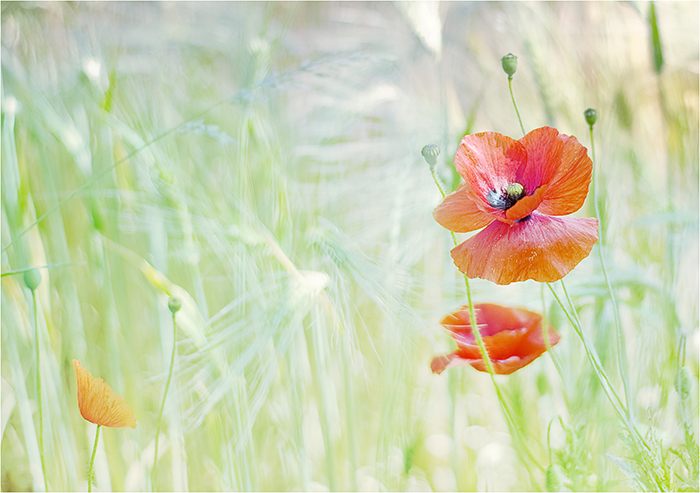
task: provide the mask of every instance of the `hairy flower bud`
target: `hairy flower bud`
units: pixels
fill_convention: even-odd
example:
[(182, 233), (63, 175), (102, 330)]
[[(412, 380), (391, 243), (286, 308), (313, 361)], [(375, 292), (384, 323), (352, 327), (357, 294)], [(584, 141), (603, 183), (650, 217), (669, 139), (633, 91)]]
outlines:
[(590, 108), (586, 110), (585, 110), (584, 114), (586, 121), (587, 122), (589, 126), (593, 126), (595, 123), (597, 119), (597, 113), (595, 109)]
[(515, 73), (517, 69), (517, 56), (510, 53), (502, 57), (502, 67), (504, 71), (508, 76), (511, 79)]
[(168, 307), (170, 311), (174, 314), (181, 309), (182, 303), (182, 302), (179, 298), (175, 297), (170, 297), (168, 301)]
[(36, 269), (31, 269), (24, 272), (24, 281), (27, 287), (32, 291), (36, 289), (40, 283), (42, 279), (41, 273)]
[(424, 158), (431, 168), (435, 166), (437, 162), (437, 158), (440, 153), (440, 149), (436, 144), (430, 144), (423, 147), (421, 152)]

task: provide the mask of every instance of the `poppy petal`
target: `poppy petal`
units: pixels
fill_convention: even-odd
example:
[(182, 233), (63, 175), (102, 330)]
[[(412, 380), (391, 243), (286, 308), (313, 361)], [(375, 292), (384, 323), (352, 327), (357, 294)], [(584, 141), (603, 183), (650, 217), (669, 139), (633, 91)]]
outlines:
[[(486, 366), (484, 361), (480, 356), (476, 358), (464, 358), (456, 351), (446, 355), (438, 356), (433, 359), (431, 363), (431, 369), (435, 374), (439, 374), (447, 369), (459, 366), (470, 365), (477, 370), (487, 372)], [(541, 351), (523, 356), (523, 357), (515, 355), (499, 360), (492, 358), (491, 362), (495, 374), (507, 375), (527, 365), (539, 357), (547, 348), (543, 348)]]
[[(487, 210), (492, 209), (487, 199), (487, 195), (493, 190), (502, 190), (515, 180), (517, 170), (526, 166), (527, 162), (527, 153), (523, 145), (511, 138), (495, 132), (485, 132), (464, 136), (454, 158), (455, 167)], [(527, 190), (529, 194), (537, 187)]]
[[(457, 350), (446, 355), (438, 356), (433, 359), (431, 363), (431, 369), (433, 373), (439, 374), (447, 369), (459, 366), (470, 365), (474, 368), (483, 372), (487, 372), (486, 366), (484, 360), (479, 356), (475, 358), (466, 358), (461, 356)], [(537, 358), (540, 354), (530, 357), (522, 358), (518, 356), (514, 356), (501, 360), (496, 360), (492, 358), (491, 362), (495, 374), (509, 374), (525, 366)]]
[(519, 141), (527, 151), (527, 166), (520, 168), (516, 174), (516, 179), (528, 190), (533, 190), (542, 185), (548, 185), (547, 190), (537, 210), (543, 214), (554, 215), (567, 215), (575, 212), (583, 206), (590, 185), (592, 169), (592, 161), (587, 155), (587, 149), (574, 137), (561, 134), (555, 129), (548, 127), (533, 130)]
[[(534, 354), (541, 355), (547, 348), (544, 338), (544, 334), (542, 329), (541, 322), (528, 328), (527, 334), (522, 339), (514, 354), (523, 357), (527, 355)], [(548, 343), (550, 347), (555, 345), (559, 342), (560, 338), (559, 334), (551, 327), (548, 327), (547, 335)]]
[[(521, 357), (515, 355), (503, 360), (492, 360), (492, 364), (494, 371), (494, 373), (504, 375), (510, 374), (519, 369), (522, 368), (530, 363), (540, 356), (544, 350), (538, 354), (531, 354)], [(478, 370), (483, 372), (487, 371), (485, 363), (481, 358), (479, 360), (469, 363), (473, 367)]]
[(539, 207), (547, 190), (548, 185), (539, 186), (532, 195), (525, 196), (519, 200), (511, 207), (505, 211), (505, 218), (513, 221), (521, 219), (529, 215)]
[[(506, 307), (496, 304), (484, 303), (474, 305), (476, 321), (485, 346), (492, 360), (501, 360), (506, 359), (513, 355), (524, 356), (536, 352), (539, 356), (546, 348), (542, 334), (541, 325), (542, 317), (537, 313), (525, 309)], [(440, 323), (451, 332), (459, 347), (455, 355), (464, 359), (481, 359), (481, 354), (471, 329), (471, 324), (468, 306), (463, 306), (459, 310), (444, 317)], [(556, 345), (560, 337), (550, 328), (549, 332), (550, 346)]]
[[(506, 307), (496, 304), (483, 303), (474, 305), (476, 321), (496, 374), (509, 374), (533, 361), (547, 350), (542, 329), (542, 316), (526, 309)], [(448, 355), (435, 357), (431, 363), (431, 371), (438, 374), (448, 368), (469, 364), (479, 371), (487, 371), (481, 353), (476, 345), (471, 328), (468, 306), (463, 306), (459, 310), (444, 317), (440, 323), (450, 331), (459, 348)], [(559, 335), (549, 326), (548, 331), (549, 347), (554, 346), (559, 340)]]
[(79, 407), (82, 417), (92, 423), (109, 427), (136, 427), (136, 417), (131, 407), (127, 404), (122, 396), (116, 394), (102, 379), (93, 377), (81, 364), (79, 360), (73, 360), (77, 381), (77, 394)]
[(502, 285), (532, 279), (541, 282), (553, 282), (562, 278), (587, 256), (598, 239), (597, 229), (598, 221), (593, 218), (560, 218), (534, 213), (525, 219), (510, 225), (496, 220), (483, 230), (456, 247), (451, 252), (455, 265), (470, 278), (483, 278)]
[(456, 232), (470, 232), (481, 228), (487, 225), (495, 218), (480, 209), (475, 201), (468, 184), (465, 182), (459, 186), (457, 190), (447, 195), (442, 203), (433, 211), (433, 216), (440, 225), (449, 230)]

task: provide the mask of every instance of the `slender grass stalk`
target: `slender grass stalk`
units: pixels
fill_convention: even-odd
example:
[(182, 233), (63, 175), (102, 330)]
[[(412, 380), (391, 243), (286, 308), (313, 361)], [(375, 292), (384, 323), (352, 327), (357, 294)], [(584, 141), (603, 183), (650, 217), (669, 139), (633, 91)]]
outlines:
[(350, 471), (349, 472), (350, 487), (352, 491), (359, 491), (356, 475), (357, 468), (357, 435), (355, 423), (355, 404), (352, 392), (352, 383), (349, 353), (351, 346), (351, 342), (348, 334), (344, 331), (343, 337), (347, 339), (343, 344), (341, 351), (346, 410), (347, 441)]
[(550, 435), (552, 424), (557, 420), (559, 421), (562, 428), (564, 428), (564, 424), (561, 416), (557, 415), (551, 419), (547, 429), (547, 446), (549, 453), (549, 461), (551, 466), (553, 463), (553, 458), (551, 444), (550, 439)]
[(43, 214), (23, 230), (14, 236), (11, 242), (4, 246), (0, 252), (3, 253), (7, 250), (34, 227), (56, 211), (78, 194), (100, 180), (102, 177), (106, 176), (118, 167), (149, 147), (181, 129), (185, 128), (187, 124), (196, 121), (218, 107), (232, 100), (236, 95), (225, 98), (211, 105), (195, 117), (185, 121), (168, 129), (162, 133), (153, 138), (103, 170), (95, 174), (83, 184), (76, 188), (63, 199), (59, 201), (51, 207)]
[(153, 467), (151, 472), (153, 489), (155, 490), (155, 476), (156, 464), (158, 459), (158, 455), (160, 428), (166, 400), (173, 372), (175, 356), (176, 354), (176, 338), (177, 334), (176, 315), (177, 312), (181, 307), (182, 302), (177, 298), (171, 297), (168, 303), (168, 307), (172, 313), (173, 331), (173, 346), (171, 354), (171, 359), (170, 366), (159, 414), (156, 430), (154, 460)]
[(290, 387), (293, 401), (292, 412), (294, 419), (295, 447), (295, 451), (298, 457), (299, 471), (302, 491), (309, 491), (309, 484), (311, 481), (311, 467), (303, 431), (303, 403), (302, 398), (304, 393), (302, 377), (299, 370), (302, 366), (301, 355), (308, 351), (304, 346), (305, 342), (303, 335), (303, 327), (300, 326), (292, 344), (292, 349), (285, 358), (287, 363), (287, 370), (291, 383)]
[(18, 274), (40, 269), (48, 269), (56, 267), (69, 266), (79, 266), (86, 265), (87, 262), (82, 261), (80, 262), (63, 262), (47, 264), (39, 266), (34, 267), (24, 268), (7, 271), (0, 273), (0, 277)]
[(321, 426), (323, 433), (324, 444), (326, 455), (326, 466), (328, 477), (330, 491), (338, 491), (336, 487), (335, 466), (335, 457), (331, 435), (331, 423), (329, 411), (330, 401), (330, 391), (328, 387), (327, 376), (325, 344), (322, 337), (321, 328), (320, 315), (318, 311), (318, 306), (315, 306), (313, 312), (312, 328), (313, 350), (315, 355), (318, 359), (315, 368), (317, 374), (316, 376), (319, 387), (320, 395)]
[(522, 122), (521, 117), (514, 98), (514, 94), (512, 88), (512, 76), (508, 77), (509, 90), (511, 97), (516, 113), (523, 135), (526, 135), (526, 133)]
[(91, 456), (87, 475), (88, 485), (88, 492), (92, 492), (92, 482), (94, 474), (94, 460), (96, 455), (101, 425), (98, 424), (96, 430), (96, 434), (93, 449)]
[(48, 487), (45, 464), (43, 443), (44, 429), (42, 402), (41, 376), (40, 352), (38, 318), (37, 315), (37, 300), (36, 291), (32, 288), (33, 310), (35, 333), (35, 349), (37, 366), (36, 377), (37, 399), (39, 427), (39, 433), (38, 440), (41, 463), (43, 477), (44, 481), (45, 491), (48, 491)]
[(599, 236), (598, 251), (600, 261), (603, 274), (608, 290), (613, 307), (615, 324), (618, 368), (623, 386), (628, 417), (632, 418), (631, 399), (627, 373), (625, 369), (626, 365), (626, 354), (624, 350), (624, 334), (622, 334), (619, 310), (611, 283), (608, 274), (602, 250), (602, 246), (604, 245), (603, 236), (604, 231), (603, 220), (600, 213), (598, 199), (598, 170), (595, 151), (594, 136), (593, 129), (595, 118), (589, 121), (589, 129), (592, 157), (594, 167), (593, 172), (593, 199), (596, 217), (598, 220), (598, 232)]

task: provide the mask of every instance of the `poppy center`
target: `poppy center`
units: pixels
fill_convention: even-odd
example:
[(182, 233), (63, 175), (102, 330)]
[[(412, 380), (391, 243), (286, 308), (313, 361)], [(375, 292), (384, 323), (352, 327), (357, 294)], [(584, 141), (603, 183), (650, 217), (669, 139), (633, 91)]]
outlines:
[(505, 188), (499, 190), (493, 189), (489, 191), (486, 198), (490, 206), (499, 210), (506, 210), (515, 205), (515, 203), (526, 195), (525, 190), (522, 184), (516, 182), (508, 184)]

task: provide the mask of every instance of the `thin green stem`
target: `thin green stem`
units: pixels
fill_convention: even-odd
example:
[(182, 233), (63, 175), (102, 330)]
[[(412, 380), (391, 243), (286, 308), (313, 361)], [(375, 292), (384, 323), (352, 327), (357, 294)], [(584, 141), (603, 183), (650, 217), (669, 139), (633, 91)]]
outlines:
[(96, 430), (96, 434), (92, 453), (90, 461), (87, 475), (88, 485), (88, 492), (92, 492), (92, 481), (94, 473), (94, 460), (96, 455), (101, 425), (98, 424)]
[(544, 289), (544, 283), (541, 286), (542, 314), (542, 322), (543, 336), (547, 353), (548, 353), (552, 360), (561, 378), (563, 379), (563, 371), (561, 366), (556, 356), (551, 350), (552, 346), (549, 340), (548, 320), (547, 313), (545, 296)]
[(159, 414), (157, 425), (155, 441), (155, 450), (153, 467), (151, 472), (153, 489), (155, 490), (155, 472), (158, 456), (159, 440), (160, 428), (165, 405), (166, 400), (173, 372), (175, 356), (176, 354), (176, 314), (172, 312), (173, 330), (173, 346), (171, 354), (171, 359), (170, 366)]
[(509, 89), (514, 108), (515, 108), (516, 113), (523, 135), (527, 135), (526, 134), (523, 123), (522, 122), (521, 117), (516, 104), (512, 88), (512, 76), (509, 76), (508, 79)]
[(622, 381), (623, 386), (628, 417), (631, 418), (631, 399), (627, 374), (625, 370), (626, 364), (626, 354), (624, 350), (624, 335), (622, 332), (619, 311), (611, 283), (608, 276), (602, 249), (603, 245), (603, 231), (604, 233), (603, 219), (600, 213), (598, 199), (598, 170), (595, 152), (593, 125), (589, 125), (589, 129), (591, 146), (592, 157), (594, 166), (593, 177), (593, 198), (596, 217), (598, 220), (598, 231), (599, 235), (598, 252), (603, 274), (609, 293), (613, 308), (616, 334), (618, 370)]
[(564, 424), (562, 419), (561, 416), (557, 415), (553, 417), (548, 426), (547, 431), (547, 446), (549, 453), (549, 461), (551, 466), (553, 462), (551, 443), (550, 442), (550, 437), (551, 427), (553, 423), (557, 420), (559, 421), (562, 428), (564, 428)]
[[(470, 321), (476, 341), (488, 372), (490, 376), (500, 404), (502, 408), (510, 429), (518, 438), (522, 446), (515, 449), (519, 452), (524, 450), (526, 454), (533, 464), (541, 470), (545, 470), (534, 457), (526, 444), (525, 440), (516, 424), (514, 419), (499, 386), (496, 381), (495, 374), (490, 356), (487, 351), (478, 327), (471, 295), (470, 285), (468, 277), (464, 275), (470, 317)], [(526, 467), (532, 477), (532, 472)]]
[(44, 430), (42, 403), (41, 374), (40, 353), (39, 332), (37, 310), (37, 301), (36, 290), (32, 288), (33, 309), (35, 336), (35, 348), (37, 369), (36, 374), (37, 403), (38, 409), (39, 431), (38, 441), (41, 465), (45, 489), (45, 491), (48, 491), (48, 487), (45, 466), (43, 442)]
[(615, 392), (609, 379), (598, 358), (597, 353), (583, 332), (581, 326), (576, 310), (567, 293), (562, 279), (561, 283), (572, 310), (573, 317), (569, 312), (554, 289), (551, 284), (548, 284), (550, 290), (573, 327), (583, 342), (586, 353), (606, 394), (614, 408), (623, 421), (628, 422), (626, 418), (627, 414), (623, 404)]
[[(471, 295), (471, 291), (468, 277), (464, 275), (465, 284), (471, 325), (473, 329), (474, 336), (485, 364), (488, 373), (489, 373), (507, 422), (510, 429), (517, 435), (523, 446), (522, 448), (526, 453), (528, 457), (540, 470), (544, 470), (532, 454), (527, 446), (525, 441), (517, 427), (503, 395), (495, 379), (495, 374), (490, 356), (487, 351), (478, 327)], [(435, 167), (431, 165), (431, 173), (436, 184), (444, 199), (446, 195), (437, 177)], [(451, 231), (451, 235), (455, 246), (457, 246), (457, 242), (456, 235)], [(516, 450), (520, 451), (521, 447)]]
[(446, 194), (439, 181), (438, 176), (437, 178), (436, 168), (433, 164), (430, 168), (431, 174), (433, 178), (435, 183), (439, 190), (443, 198), (445, 198)]
[(572, 311), (573, 317), (566, 308), (554, 289), (551, 284), (548, 284), (549, 288), (575, 330), (583, 342), (586, 353), (590, 362), (607, 397), (621, 420), (627, 428), (634, 441), (645, 448), (647, 453), (651, 453), (651, 449), (634, 425), (624, 405), (615, 391), (610, 380), (601, 363), (593, 345), (589, 342), (582, 330), (581, 323), (575, 308), (562, 279), (561, 284)]

